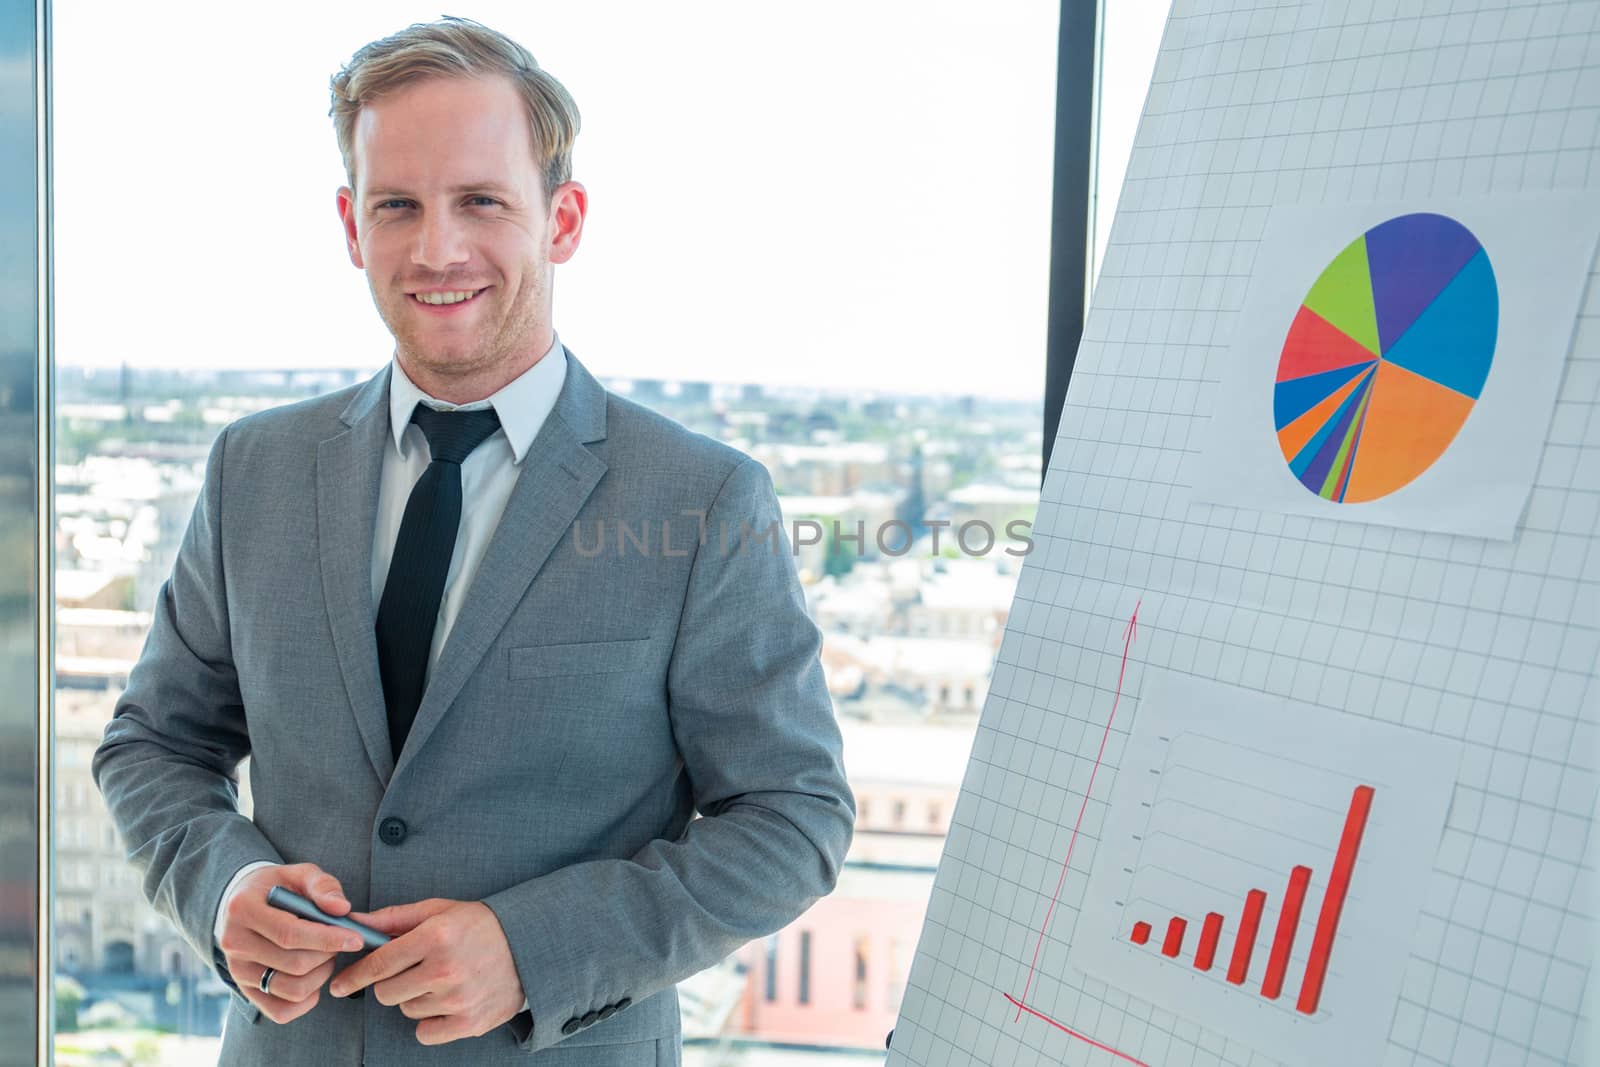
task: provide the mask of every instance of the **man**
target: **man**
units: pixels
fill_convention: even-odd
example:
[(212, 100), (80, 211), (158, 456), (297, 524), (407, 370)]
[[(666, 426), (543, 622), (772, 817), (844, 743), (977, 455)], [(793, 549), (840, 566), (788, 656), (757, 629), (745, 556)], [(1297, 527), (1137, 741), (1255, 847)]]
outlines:
[[(149, 640), (94, 759), (93, 771), (151, 899), (234, 988), (221, 1056), (228, 1065), (476, 1064), (651, 1065), (678, 1063), (680, 1032), (674, 983), (789, 922), (833, 886), (851, 837), (855, 805), (844, 777), (840, 740), (770, 480), (760, 463), (605, 391), (554, 335), (552, 270), (578, 250), (587, 194), (569, 175), (578, 114), (565, 90), (512, 41), (472, 22), (446, 18), (367, 45), (333, 81), (333, 114), (350, 181), (337, 195), (348, 248), (397, 344), (391, 366), (361, 386), (239, 420), (219, 437), (172, 576), (159, 593)], [(267, 905), (276, 884), (393, 937), (358, 959), (349, 933)], [(250, 754), (254, 820), (238, 813), (235, 768)], [(655, 530), (653, 548), (618, 547), (620, 528)]]

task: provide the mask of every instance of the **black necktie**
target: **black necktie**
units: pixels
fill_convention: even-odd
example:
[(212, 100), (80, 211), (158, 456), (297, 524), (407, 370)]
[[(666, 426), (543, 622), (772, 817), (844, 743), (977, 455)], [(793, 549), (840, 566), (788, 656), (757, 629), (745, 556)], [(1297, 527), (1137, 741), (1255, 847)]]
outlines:
[(397, 762), (421, 701), (434, 629), (460, 523), (462, 496), (460, 463), (500, 426), (495, 410), (440, 412), (419, 403), (411, 416), (428, 440), (432, 460), (410, 493), (396, 541), (377, 616), (376, 631), (379, 661), (393, 755)]

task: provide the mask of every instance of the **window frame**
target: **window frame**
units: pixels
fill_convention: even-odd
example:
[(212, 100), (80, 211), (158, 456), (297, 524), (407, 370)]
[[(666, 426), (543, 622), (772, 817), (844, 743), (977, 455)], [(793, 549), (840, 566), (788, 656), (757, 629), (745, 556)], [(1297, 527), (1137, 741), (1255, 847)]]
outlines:
[[(0, 454), (26, 457), (32, 482), (27, 492), (0, 496), (0, 515), (21, 520), (33, 533), (23, 595), (0, 599), (0, 609), (30, 635), (31, 653), (0, 659), (0, 685), (25, 699), (0, 702), (0, 727), (12, 738), (31, 738), (27, 756), (0, 762), (0, 797), (31, 798), (35, 818), (21, 837), (0, 838), (9, 899), (32, 899), (33, 907), (24, 924), (13, 915), (0, 922), (0, 951), (10, 958), (29, 957), (34, 981), (0, 985), (0, 1018), (28, 1021), (30, 1039), (8, 1041), (0, 1053), (0, 1067), (26, 1063), (53, 1063), (54, 985), (53, 762), (55, 758), (54, 645), (54, 279), (52, 176), (52, 83), (51, 0), (0, 7), (0, 53), (18, 60), (18, 69), (30, 71), (31, 102), (0, 122), (0, 135), (30, 150), (0, 155), (7, 187), (33, 194), (0, 198), (0, 224), (32, 236), (32, 257), (24, 240), (12, 243), (21, 254), (0, 255), (0, 281), (8, 292), (31, 293), (33, 298), (0, 308), (0, 328), (24, 341), (12, 354), (16, 366), (1, 364), (0, 410)], [(1104, 0), (1062, 0), (1060, 6), (1046, 365), (1042, 478), (1046, 472), (1086, 314), (1093, 252), (1093, 215)]]

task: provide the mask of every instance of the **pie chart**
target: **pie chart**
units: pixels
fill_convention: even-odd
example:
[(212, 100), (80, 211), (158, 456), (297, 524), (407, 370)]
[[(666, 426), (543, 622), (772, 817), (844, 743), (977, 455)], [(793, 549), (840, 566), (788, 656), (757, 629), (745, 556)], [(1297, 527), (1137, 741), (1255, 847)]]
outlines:
[(1498, 290), (1489, 257), (1475, 236), (1457, 220), (1432, 212), (1396, 216), (1370, 229), (1346, 246), (1319, 275), (1295, 316), (1282, 349), (1274, 389), (1274, 415), (1279, 447), (1292, 473), (1307, 490), (1340, 505), (1375, 500), (1399, 490), (1423, 474), (1449, 447), (1480, 396), (1491, 369), (1498, 329)]

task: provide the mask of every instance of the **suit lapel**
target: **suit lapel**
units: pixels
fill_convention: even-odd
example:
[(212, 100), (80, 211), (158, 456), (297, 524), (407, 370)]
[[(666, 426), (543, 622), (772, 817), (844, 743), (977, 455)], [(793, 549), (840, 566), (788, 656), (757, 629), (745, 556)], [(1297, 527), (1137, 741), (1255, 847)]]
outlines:
[(563, 538), (608, 466), (585, 445), (605, 438), (605, 390), (567, 349), (566, 377), (555, 406), (525, 456), (517, 480), (434, 669), (394, 773), (398, 774), (412, 761), (499, 634), (548, 557)]
[(389, 369), (385, 369), (362, 387), (340, 418), (350, 429), (319, 444), (317, 460), (317, 527), (322, 578), (336, 653), (362, 740), (378, 778), (387, 785), (393, 770), (384, 699), (378, 665), (371, 588), (372, 548), (384, 447), (391, 447), (387, 411)]

